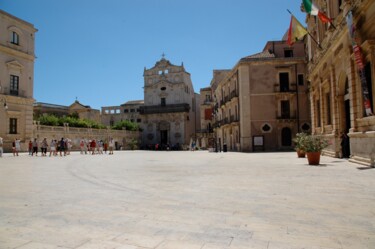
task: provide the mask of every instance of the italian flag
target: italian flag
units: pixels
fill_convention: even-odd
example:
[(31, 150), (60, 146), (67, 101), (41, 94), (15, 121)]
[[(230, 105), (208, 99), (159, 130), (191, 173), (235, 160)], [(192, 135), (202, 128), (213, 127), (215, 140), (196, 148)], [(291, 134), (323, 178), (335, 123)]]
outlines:
[(320, 20), (324, 23), (328, 23), (332, 22), (332, 19), (328, 17), (322, 12), (319, 9), (315, 4), (313, 4), (311, 0), (303, 0), (303, 5), (307, 13), (311, 15), (318, 16)]
[(308, 33), (307, 31), (299, 21), (292, 15), (291, 14), (291, 19), (289, 28), (288, 32), (288, 36), (287, 43), (291, 46), (297, 41), (301, 39)]

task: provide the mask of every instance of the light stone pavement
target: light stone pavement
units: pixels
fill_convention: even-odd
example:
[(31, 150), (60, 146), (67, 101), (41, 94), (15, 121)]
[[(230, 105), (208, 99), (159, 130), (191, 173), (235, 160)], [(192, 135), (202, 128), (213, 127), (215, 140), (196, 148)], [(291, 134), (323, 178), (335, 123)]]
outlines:
[(375, 248), (375, 170), (335, 158), (321, 157), (322, 166), (307, 166), (307, 159), (297, 159), (295, 153), (212, 153), (205, 151), (189, 152), (122, 151), (110, 156), (72, 154), (66, 157), (29, 157), (26, 153), (16, 158), (7, 153), (0, 161), (0, 249), (12, 248), (23, 249), (220, 249), (302, 249), (332, 249), (351, 248), (356, 249)]

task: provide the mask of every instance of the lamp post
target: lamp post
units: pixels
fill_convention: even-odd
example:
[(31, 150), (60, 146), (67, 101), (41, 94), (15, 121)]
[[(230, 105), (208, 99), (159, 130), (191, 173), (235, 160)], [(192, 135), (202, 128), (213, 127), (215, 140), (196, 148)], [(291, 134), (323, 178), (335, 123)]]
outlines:
[(3, 96), (0, 100), (0, 103), (3, 103), (3, 107), (6, 111), (8, 108), (8, 106), (5, 98)]

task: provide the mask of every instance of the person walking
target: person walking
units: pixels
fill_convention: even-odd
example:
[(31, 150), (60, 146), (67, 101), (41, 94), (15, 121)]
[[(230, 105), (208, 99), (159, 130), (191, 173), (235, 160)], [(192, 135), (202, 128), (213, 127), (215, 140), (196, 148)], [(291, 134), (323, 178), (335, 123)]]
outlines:
[(85, 142), (84, 144), (84, 139), (81, 139), (80, 142), (80, 154), (82, 155), (84, 152)]
[(62, 156), (62, 152), (64, 152), (64, 156), (66, 156), (65, 143), (64, 138), (61, 138), (60, 142), (59, 140), (59, 144), (60, 150), (59, 148), (60, 156)]
[(113, 155), (113, 151), (115, 144), (113, 138), (110, 138), (109, 142), (108, 146), (109, 144), (109, 155)]
[(42, 156), (46, 156), (47, 152), (48, 142), (47, 144), (47, 140), (48, 139), (44, 138), (41, 144), (41, 148)]
[(54, 155), (55, 157), (56, 153), (56, 140), (52, 139), (50, 145), (50, 152), (49, 157), (51, 157), (51, 155)]
[(34, 138), (34, 140), (32, 144), (33, 148), (32, 157), (34, 154), (34, 152), (37, 157), (38, 152), (38, 143), (36, 138)]
[(0, 137), (0, 159), (2, 157), (3, 153), (3, 139), (4, 138)]
[(16, 155), (19, 156), (18, 154), (21, 150), (21, 143), (20, 145), (21, 142), (19, 138), (16, 138), (15, 143)]
[(31, 140), (29, 140), (28, 147), (28, 151), (30, 156), (32, 156), (33, 146), (33, 144)]

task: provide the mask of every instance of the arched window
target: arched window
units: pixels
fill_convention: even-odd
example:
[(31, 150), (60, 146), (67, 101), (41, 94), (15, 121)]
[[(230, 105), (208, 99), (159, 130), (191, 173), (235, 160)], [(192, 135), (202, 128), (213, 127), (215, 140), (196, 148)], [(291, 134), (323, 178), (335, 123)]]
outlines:
[(10, 40), (12, 44), (19, 45), (19, 36), (17, 32), (13, 31), (11, 31), (11, 36)]

